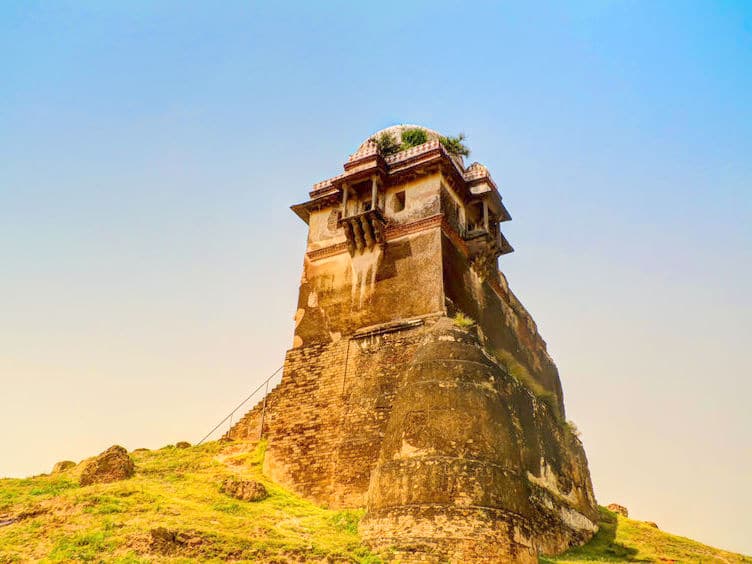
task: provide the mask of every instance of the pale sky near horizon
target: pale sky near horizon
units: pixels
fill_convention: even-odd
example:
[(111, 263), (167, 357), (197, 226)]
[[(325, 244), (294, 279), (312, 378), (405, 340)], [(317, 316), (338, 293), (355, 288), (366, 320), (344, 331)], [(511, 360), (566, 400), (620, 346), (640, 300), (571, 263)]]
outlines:
[(287, 207), (306, 198), (311, 184), (339, 173), (349, 153), (374, 131), (399, 122), (416, 123), (450, 134), (465, 131), (472, 156), (489, 167), (514, 218), (504, 229), (516, 252), (501, 259), (500, 268), (535, 319), (561, 374), (568, 416), (581, 429), (598, 501), (626, 504), (634, 518), (656, 521), (663, 529), (727, 549), (752, 554), (752, 369), (752, 221), (752, 4), (746, 2), (592, 1), (565, 3), (380, 2), (376, 4), (243, 2), (3, 2), (0, 12), (0, 477), (47, 472), (58, 459), (82, 459), (118, 442), (130, 449), (198, 439), (281, 363), (290, 341), (307, 228)]

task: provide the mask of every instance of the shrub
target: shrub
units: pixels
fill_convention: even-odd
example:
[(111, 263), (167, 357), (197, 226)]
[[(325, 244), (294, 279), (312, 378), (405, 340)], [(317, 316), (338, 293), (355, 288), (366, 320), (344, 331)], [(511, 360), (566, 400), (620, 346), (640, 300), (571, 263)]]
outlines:
[(573, 421), (569, 420), (565, 423), (567, 428), (571, 433), (571, 434), (580, 439), (581, 433), (576, 425)]
[(475, 320), (467, 316), (463, 312), (459, 312), (453, 317), (453, 321), (456, 326), (463, 328), (467, 328), (471, 327), (475, 324)]
[(371, 141), (375, 143), (380, 153), (384, 156), (394, 154), (402, 150), (400, 145), (392, 134), (388, 132), (382, 132), (379, 136), (371, 139)]
[(417, 146), (427, 142), (428, 140), (428, 134), (424, 129), (418, 128), (409, 128), (402, 131), (401, 135), (402, 139), (402, 150)]
[(439, 141), (449, 153), (456, 155), (460, 155), (465, 157), (469, 156), (470, 152), (469, 148), (463, 143), (465, 136), (463, 133), (459, 133), (456, 137), (450, 137), (440, 136)]

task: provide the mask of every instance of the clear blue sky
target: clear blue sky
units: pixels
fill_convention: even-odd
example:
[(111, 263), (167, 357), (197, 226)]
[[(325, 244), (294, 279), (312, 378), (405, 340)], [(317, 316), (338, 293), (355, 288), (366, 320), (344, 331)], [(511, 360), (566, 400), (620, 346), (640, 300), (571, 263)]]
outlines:
[(117, 442), (131, 448), (195, 440), (281, 362), (290, 338), (306, 228), (286, 207), (305, 198), (312, 183), (339, 173), (345, 159), (372, 131), (400, 122), (418, 123), (450, 134), (465, 131), (475, 158), (491, 168), (514, 218), (505, 230), (516, 251), (500, 263), (512, 286), (535, 317), (561, 372), (569, 416), (581, 427), (599, 501), (626, 504), (637, 518), (657, 521), (662, 528), (727, 548), (752, 553), (752, 430), (750, 348), (752, 333), (752, 6), (749, 2), (592, 1), (572, 3), (348, 2), (2, 2), (0, 12), (0, 476), (46, 471), (57, 459), (85, 457)]

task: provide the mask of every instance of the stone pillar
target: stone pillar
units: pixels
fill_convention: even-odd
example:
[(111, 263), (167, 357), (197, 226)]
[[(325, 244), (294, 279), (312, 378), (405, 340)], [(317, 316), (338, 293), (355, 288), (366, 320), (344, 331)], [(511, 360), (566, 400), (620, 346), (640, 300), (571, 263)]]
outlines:
[(377, 204), (378, 182), (375, 176), (372, 178), (372, 182), (371, 205), (371, 209), (375, 210), (377, 208)]

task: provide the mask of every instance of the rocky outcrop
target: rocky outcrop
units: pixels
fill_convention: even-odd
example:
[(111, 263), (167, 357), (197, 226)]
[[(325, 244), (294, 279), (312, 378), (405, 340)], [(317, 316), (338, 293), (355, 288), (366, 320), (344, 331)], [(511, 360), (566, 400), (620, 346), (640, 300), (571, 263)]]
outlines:
[(65, 471), (76, 466), (75, 462), (68, 460), (63, 460), (65, 461), (60, 461), (56, 463), (53, 467), (52, 472), (54, 474), (60, 473)]
[(629, 516), (627, 508), (621, 505), (614, 503), (612, 503), (607, 506), (608, 510), (623, 516), (627, 517)]
[(223, 481), (219, 491), (240, 500), (253, 502), (262, 500), (268, 497), (268, 493), (263, 484), (253, 480), (243, 480), (235, 478), (228, 478)]
[(597, 528), (598, 512), (592, 490), (585, 455), (579, 440), (558, 420), (554, 409), (538, 399), (484, 352), (474, 334), (445, 319), (436, 324), (416, 353), (396, 398), (369, 489), (367, 511), (361, 526), (364, 537), (374, 548), (393, 547), (402, 561), (501, 562), (537, 562), (537, 553), (557, 553), (589, 539)]
[(111, 447), (99, 455), (84, 462), (79, 482), (81, 486), (85, 486), (96, 483), (108, 483), (126, 479), (132, 476), (135, 471), (135, 466), (133, 461), (128, 454), (127, 450), (120, 446), (116, 445)]
[(175, 447), (179, 449), (184, 449), (192, 447), (190, 446), (192, 445), (188, 442), (184, 441), (180, 441), (175, 444)]
[(199, 533), (195, 531), (181, 531), (168, 529), (163, 527), (151, 529), (149, 547), (152, 552), (163, 555), (169, 556), (181, 554), (188, 555), (195, 551), (199, 547), (205, 543), (204, 537)]

